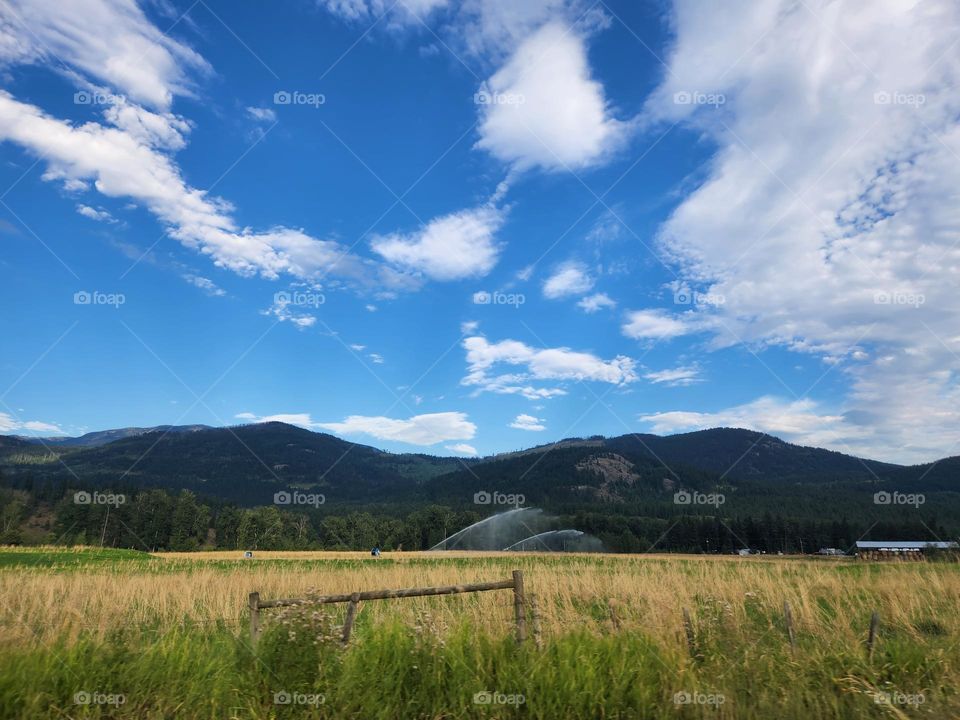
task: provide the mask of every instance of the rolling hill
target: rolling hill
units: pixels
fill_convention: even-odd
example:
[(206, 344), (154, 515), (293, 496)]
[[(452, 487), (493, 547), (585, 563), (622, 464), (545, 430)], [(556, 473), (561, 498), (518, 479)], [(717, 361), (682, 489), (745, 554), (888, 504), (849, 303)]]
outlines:
[(444, 502), (457, 506), (472, 505), (475, 492), (523, 493), (528, 503), (600, 505), (662, 501), (680, 489), (709, 491), (722, 487), (734, 493), (738, 488), (770, 497), (822, 498), (814, 486), (855, 488), (864, 492), (893, 482), (893, 487), (946, 491), (960, 487), (960, 458), (950, 458), (924, 466), (906, 467), (857, 458), (833, 451), (790, 444), (772, 436), (744, 429), (720, 428), (668, 436), (632, 434), (615, 437), (571, 438), (522, 451), (469, 460), (412, 453), (397, 454), (286, 424), (275, 422), (226, 428), (188, 426), (107, 430), (54, 445), (11, 436), (0, 436), (0, 465), (7, 485), (20, 486), (26, 479), (56, 482), (68, 486), (190, 489), (203, 495), (248, 505), (269, 504), (278, 489), (297, 489), (322, 493), (330, 500), (353, 504), (402, 502), (416, 504)]

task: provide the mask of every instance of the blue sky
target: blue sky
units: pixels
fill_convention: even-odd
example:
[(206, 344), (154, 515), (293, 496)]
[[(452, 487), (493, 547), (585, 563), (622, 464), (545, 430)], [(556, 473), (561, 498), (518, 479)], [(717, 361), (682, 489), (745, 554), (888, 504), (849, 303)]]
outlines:
[(45, 435), (169, 423), (233, 424), (277, 418), (392, 450), (484, 455), (571, 436), (677, 432), (722, 425), (762, 429), (789, 440), (895, 461), (919, 462), (958, 452), (958, 236), (958, 9), (945, 1), (913, 12), (892, 1), (859, 7), (822, 2), (667, 3), (470, 0), (336, 0), (259, 4), (77, 0), (65, 8), (45, 0), (15, 0), (0, 10), (0, 296), (6, 309), (0, 320), (0, 432)]

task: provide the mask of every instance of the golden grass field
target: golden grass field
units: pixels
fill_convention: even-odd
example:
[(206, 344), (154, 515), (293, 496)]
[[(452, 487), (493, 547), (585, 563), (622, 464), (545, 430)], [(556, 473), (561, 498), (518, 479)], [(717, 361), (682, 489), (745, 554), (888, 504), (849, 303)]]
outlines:
[[(378, 559), (360, 552), (257, 552), (251, 560), (236, 552), (160, 553), (52, 548), (0, 548), (0, 717), (191, 718), (331, 718), (460, 720), (467, 718), (721, 718), (753, 720), (827, 718), (960, 718), (960, 566), (953, 562), (883, 563), (834, 558), (433, 552), (386, 553)], [(258, 591), (262, 600), (504, 580), (522, 569), (527, 593), (538, 597), (543, 643), (515, 644), (512, 591), (361, 602), (350, 643), (339, 642), (346, 605), (262, 610), (262, 636), (255, 648), (248, 637), (248, 593)], [(325, 702), (308, 708), (277, 705), (276, 692), (322, 693)], [(123, 694), (123, 705), (77, 705), (76, 693)], [(491, 706), (475, 702), (475, 693), (487, 691), (526, 698), (522, 704)], [(868, 654), (865, 642), (872, 612), (881, 618), (874, 651)], [(791, 648), (784, 619), (784, 602), (791, 605), (797, 646)], [(689, 636), (683, 621), (684, 608), (692, 617)]]
[[(150, 563), (137, 560), (65, 570), (43, 567), (10, 568), (0, 574), (0, 641), (17, 642), (31, 636), (39, 640), (87, 631), (103, 634), (120, 625), (171, 625), (222, 621), (240, 626), (247, 621), (247, 593), (256, 590), (263, 600), (386, 588), (418, 587), (508, 579), (513, 568), (524, 571), (527, 592), (538, 596), (545, 634), (588, 626), (604, 632), (611, 600), (622, 626), (640, 628), (663, 642), (679, 642), (682, 607), (690, 608), (694, 617), (735, 627), (745, 623), (747, 612), (777, 618), (786, 600), (791, 605), (798, 634), (811, 634), (856, 644), (862, 641), (871, 611), (877, 610), (885, 623), (913, 633), (917, 624), (935, 619), (948, 633), (960, 636), (960, 615), (955, 611), (960, 593), (960, 573), (952, 563), (859, 563), (851, 559), (802, 559), (769, 557), (582, 555), (446, 552), (386, 553), (377, 560), (362, 552), (259, 552), (250, 560), (235, 552), (199, 552), (195, 553), (158, 553)], [(365, 602), (360, 609), (366, 624), (393, 617), (411, 621), (426, 610), (440, 628), (467, 619), (489, 626), (499, 621), (505, 634), (510, 632), (512, 597), (508, 590), (455, 596)], [(772, 623), (770, 632), (783, 633)]]

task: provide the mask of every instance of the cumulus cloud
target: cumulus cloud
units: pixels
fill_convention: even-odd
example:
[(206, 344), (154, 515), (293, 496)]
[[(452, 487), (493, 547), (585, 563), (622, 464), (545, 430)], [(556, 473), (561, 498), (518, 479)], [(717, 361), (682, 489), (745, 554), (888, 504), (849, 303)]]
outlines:
[(252, 119), (259, 122), (270, 123), (275, 122), (277, 118), (276, 113), (273, 109), (269, 108), (253, 107), (247, 106), (246, 111), (247, 115)]
[[(188, 184), (172, 153), (185, 147), (192, 124), (170, 110), (174, 97), (192, 94), (192, 76), (210, 71), (209, 65), (194, 50), (158, 31), (131, 0), (79, 0), (65, 9), (50, 0), (17, 0), (0, 6), (0, 68), (26, 63), (46, 64), (70, 77), (81, 90), (80, 104), (89, 104), (102, 115), (102, 121), (74, 123), (52, 116), (39, 107), (0, 90), (0, 140), (18, 144), (45, 164), (44, 180), (60, 182), (73, 193), (95, 189), (106, 197), (127, 198), (147, 208), (177, 241), (210, 257), (216, 265), (246, 276), (259, 275), (272, 280), (286, 273), (299, 279), (345, 286), (387, 297), (422, 286), (411, 270), (430, 278), (448, 279), (484, 273), (495, 264), (498, 249), (492, 237), (502, 222), (503, 212), (491, 206), (457, 212), (429, 221), (422, 230), (409, 236), (396, 234), (383, 239), (384, 252), (401, 268), (358, 255), (337, 241), (314, 236), (302, 229), (276, 225), (258, 231), (237, 225), (231, 203)], [(272, 108), (246, 107), (247, 116), (261, 123), (275, 119)], [(79, 211), (93, 219), (108, 220), (89, 202)], [(95, 102), (86, 98), (105, 94), (110, 96)], [(449, 250), (458, 258), (443, 256)]]
[(605, 293), (598, 293), (582, 298), (576, 305), (589, 314), (595, 313), (605, 307), (611, 308), (615, 307), (617, 303)]
[(316, 317), (307, 313), (294, 311), (292, 307), (290, 299), (282, 293), (277, 293), (271, 306), (261, 312), (261, 314), (274, 317), (281, 322), (289, 322), (297, 328), (302, 330), (313, 326), (316, 322)]
[(298, 426), (307, 429), (313, 429), (319, 425), (314, 423), (309, 413), (284, 413), (265, 416), (258, 416), (249, 412), (242, 412), (233, 416), (237, 419), (249, 421), (256, 423), (278, 422)]
[(544, 421), (534, 416), (526, 414), (518, 414), (510, 425), (511, 428), (529, 431), (541, 431), (546, 429), (546, 427), (543, 423)]
[(694, 366), (682, 366), (675, 368), (649, 372), (644, 374), (644, 378), (656, 384), (665, 384), (671, 386), (684, 386), (693, 384), (701, 381), (702, 379), (699, 368)]
[[(887, 0), (866, 4), (813, 1), (799, 8), (788, 2), (722, 4), (680, 0), (674, 4), (676, 37), (664, 79), (647, 103), (648, 120), (682, 121), (717, 147), (702, 183), (681, 202), (661, 230), (660, 245), (679, 265), (685, 278), (726, 302), (692, 311), (716, 318), (714, 348), (737, 343), (777, 345), (820, 356), (832, 363), (848, 359), (840, 370), (850, 387), (844, 402), (846, 423), (870, 430), (871, 444), (861, 449), (877, 457), (917, 462), (955, 451), (960, 415), (960, 312), (955, 289), (960, 279), (960, 163), (960, 56), (953, 45), (960, 30), (960, 5), (944, 0), (917, 5)], [(666, 337), (681, 334), (686, 323), (643, 315), (629, 327), (637, 334)], [(698, 100), (723, 97), (719, 105)]]
[(841, 447), (852, 453), (861, 448), (870, 431), (850, 423), (842, 414), (821, 411), (817, 402), (810, 399), (792, 400), (768, 396), (764, 396), (749, 403), (714, 412), (696, 412), (674, 411), (657, 413), (641, 416), (639, 420), (650, 424), (653, 431), (659, 433), (670, 433), (718, 427), (738, 427), (764, 432), (792, 442), (822, 447)]
[(25, 431), (28, 433), (41, 433), (59, 435), (67, 434), (60, 427), (55, 424), (39, 421), (22, 421), (13, 417), (6, 413), (0, 412), (0, 432), (7, 433), (5, 432)]
[(420, 25), (425, 19), (435, 11), (444, 8), (449, 4), (449, 0), (367, 0), (318, 0), (318, 4), (332, 14), (350, 22), (372, 23), (385, 16), (387, 17), (386, 26), (392, 30), (402, 30)]
[(0, 5), (0, 64), (47, 63), (69, 74), (73, 79), (83, 80), (61, 67), (64, 60), (88, 76), (117, 89), (139, 103), (166, 110), (175, 95), (191, 95), (191, 72), (210, 73), (211, 67), (197, 52), (154, 27), (133, 0), (75, 0), (65, 3), (54, 0), (10, 0)]
[[(262, 416), (249, 412), (235, 414), (236, 419), (256, 423), (281, 422), (312, 430), (325, 430), (344, 435), (362, 434), (386, 441), (393, 441), (416, 445), (427, 446), (446, 441), (472, 439), (476, 433), (476, 425), (468, 420), (468, 416), (461, 412), (448, 412), (418, 415), (405, 419), (396, 419), (380, 416), (351, 415), (340, 422), (315, 422), (310, 413), (284, 413)], [(465, 443), (446, 447), (461, 454), (476, 455), (476, 451)], [(0, 424), (4, 418), (0, 413)]]
[(471, 445), (464, 443), (458, 443), (456, 444), (444, 446), (446, 450), (458, 454), (473, 456), (477, 456), (478, 454), (477, 450)]
[[(606, 361), (590, 353), (573, 351), (566, 347), (537, 349), (515, 340), (508, 340), (492, 343), (482, 336), (472, 336), (463, 341), (469, 371), (460, 384), (476, 387), (478, 392), (490, 392), (498, 394), (518, 394), (529, 399), (545, 399), (566, 394), (562, 387), (536, 387), (532, 381), (594, 381), (623, 386), (637, 379), (634, 359), (620, 355)], [(522, 369), (497, 375), (492, 371), (504, 365)]]
[(590, 275), (586, 267), (581, 262), (569, 261), (558, 266), (551, 275), (547, 277), (543, 284), (543, 295), (549, 299), (558, 299), (572, 295), (585, 293), (593, 287), (595, 281)]
[(226, 296), (226, 291), (221, 288), (208, 278), (190, 273), (186, 273), (181, 276), (188, 282), (211, 296)]
[(481, 105), (480, 136), (477, 146), (518, 170), (538, 167), (548, 171), (575, 169), (595, 164), (604, 159), (623, 141), (627, 126), (612, 116), (601, 84), (592, 78), (587, 59), (585, 41), (578, 31), (563, 22), (550, 21), (523, 41), (507, 62), (482, 85), (478, 96), (486, 101)]
[(188, 247), (197, 249), (211, 257), (217, 265), (245, 275), (260, 274), (273, 280), (285, 272), (300, 278), (314, 278), (329, 273), (362, 286), (373, 287), (382, 282), (385, 288), (399, 289), (416, 287), (415, 281), (395, 271), (354, 255), (336, 241), (314, 239), (301, 230), (277, 226), (260, 233), (236, 226), (228, 203), (189, 186), (171, 158), (122, 129), (90, 122), (77, 126), (51, 117), (35, 106), (21, 102), (0, 90), (0, 139), (13, 141), (39, 156), (47, 165), (44, 179), (92, 181), (101, 193), (110, 197), (127, 197), (141, 202), (167, 226), (170, 235)]
[(102, 209), (96, 209), (87, 205), (79, 204), (76, 207), (78, 213), (83, 216), (99, 222), (115, 223), (117, 222), (110, 212)]
[(407, 419), (396, 419), (379, 416), (368, 416), (352, 415), (338, 423), (320, 423), (316, 426), (341, 434), (365, 434), (381, 440), (402, 442), (410, 444), (427, 446), (450, 440), (468, 440), (474, 437), (477, 425), (469, 421), (464, 412), (445, 412), (412, 416)]
[(500, 250), (494, 236), (504, 222), (504, 211), (491, 206), (483, 206), (478, 208), (456, 212), (433, 219), (417, 231), (408, 234), (398, 233), (376, 237), (371, 241), (372, 249), (387, 260), (406, 269), (421, 273), (434, 280), (454, 280), (485, 275), (493, 268), (497, 261)]
[(628, 313), (621, 329), (625, 336), (633, 339), (662, 340), (681, 336), (696, 332), (696, 329), (688, 317), (677, 315), (672, 315), (662, 310), (641, 310)]

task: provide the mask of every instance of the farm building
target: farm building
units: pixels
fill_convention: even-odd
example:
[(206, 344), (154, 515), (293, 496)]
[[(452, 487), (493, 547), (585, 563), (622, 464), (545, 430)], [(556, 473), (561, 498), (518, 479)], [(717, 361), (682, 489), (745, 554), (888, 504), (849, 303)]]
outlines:
[(957, 550), (960, 546), (957, 542), (947, 541), (856, 541), (857, 558), (864, 560), (887, 560), (910, 561), (921, 561), (925, 559), (925, 553), (931, 550)]

